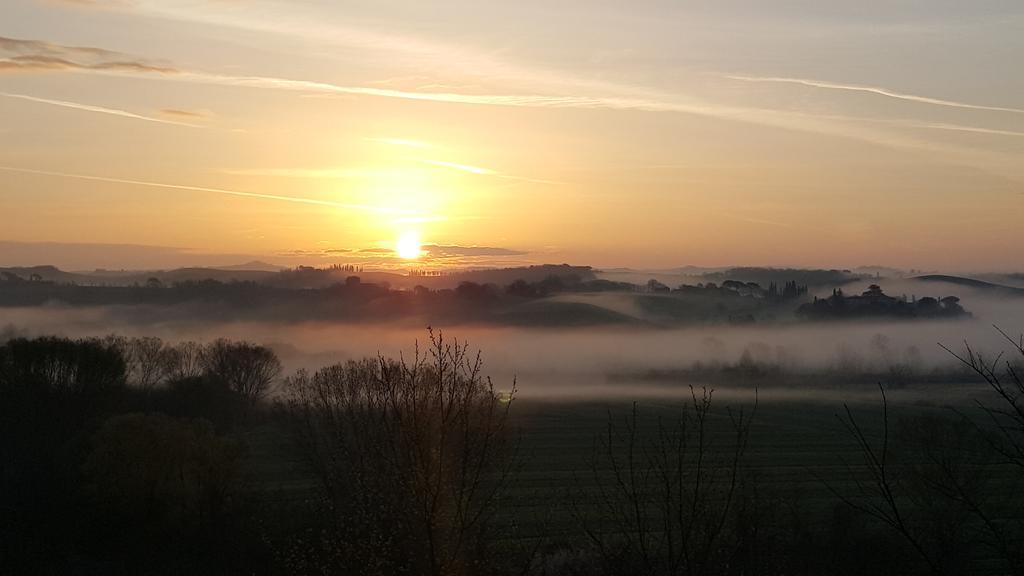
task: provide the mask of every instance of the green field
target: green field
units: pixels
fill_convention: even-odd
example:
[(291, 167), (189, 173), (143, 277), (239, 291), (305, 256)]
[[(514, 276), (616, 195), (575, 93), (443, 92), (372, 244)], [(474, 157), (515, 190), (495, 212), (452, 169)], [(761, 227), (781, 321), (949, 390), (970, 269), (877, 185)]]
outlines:
[[(852, 474), (864, 476), (864, 456), (840, 420), (845, 404), (872, 440), (881, 445), (882, 413), (879, 392), (868, 387), (854, 390), (761, 390), (741, 465), (748, 485), (755, 485), (759, 498), (798, 507), (810, 518), (827, 519), (838, 502), (832, 490), (855, 497), (857, 493)], [(571, 502), (575, 499), (578, 507), (587, 508), (586, 498), (596, 498), (595, 463), (598, 475), (610, 475), (607, 462), (595, 457), (595, 450), (608, 428), (609, 419), (619, 424), (630, 414), (634, 402), (626, 397), (550, 400), (526, 397), (514, 401), (512, 412), (519, 444), (519, 468), (501, 503), (502, 515), (515, 521), (519, 536), (544, 538), (551, 542), (572, 541), (582, 537)], [(281, 502), (306, 500), (318, 486), (282, 429), (272, 423), (253, 428), (245, 435), (250, 448), (250, 472), (254, 486), (271, 493)], [(984, 397), (985, 390), (975, 385), (946, 385), (888, 392), (890, 434), (896, 436), (907, 422), (926, 416), (955, 418), (954, 408), (970, 407), (974, 397)], [(708, 422), (708, 435), (712, 454), (728, 455), (734, 446), (729, 411), (744, 410), (747, 415), (754, 406), (752, 389), (717, 390)], [(648, 393), (636, 403), (641, 436), (655, 434), (660, 423), (671, 424), (690, 399), (676, 390), (661, 397)], [(918, 464), (913, 454), (899, 448), (894, 440), (895, 469)]]

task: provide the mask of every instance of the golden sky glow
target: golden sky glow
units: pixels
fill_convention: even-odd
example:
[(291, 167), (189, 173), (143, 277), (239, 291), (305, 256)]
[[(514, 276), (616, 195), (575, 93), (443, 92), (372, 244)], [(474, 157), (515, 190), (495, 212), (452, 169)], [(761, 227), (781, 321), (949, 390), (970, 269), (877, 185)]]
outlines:
[[(1017, 72), (1024, 49), (1024, 7), (1003, 1), (904, 3), (869, 8), (845, 2), (796, 2), (774, 7), (752, 0), (718, 3), (646, 0), (628, 6), (580, 0), (427, 4), (403, 0), (388, 4), (269, 0), (222, 2), (155, 0), (77, 2), (6, 0), (0, 7), (0, 259), (17, 260), (25, 244), (46, 242), (174, 247), (181, 263), (250, 257), (288, 264), (371, 263), (400, 266), (414, 251), (420, 265), (494, 265), (568, 261), (599, 266), (778, 265), (845, 267), (870, 264), (954, 270), (1015, 267), (1024, 205), (1024, 78)], [(98, 245), (67, 264), (87, 268), (103, 263)]]

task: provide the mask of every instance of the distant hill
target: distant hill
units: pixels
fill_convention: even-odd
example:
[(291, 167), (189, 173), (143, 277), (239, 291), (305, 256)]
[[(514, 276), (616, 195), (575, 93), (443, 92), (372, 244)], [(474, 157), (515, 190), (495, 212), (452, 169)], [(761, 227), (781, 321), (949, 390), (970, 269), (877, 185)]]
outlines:
[(604, 307), (582, 302), (574, 302), (541, 300), (521, 305), (494, 318), (504, 324), (522, 326), (568, 327), (573, 326), (619, 325), (639, 326), (648, 324), (639, 319)]
[(0, 268), (0, 275), (12, 275), (24, 280), (34, 279), (61, 284), (128, 286), (147, 283), (152, 277), (165, 284), (188, 281), (215, 280), (223, 282), (240, 281), (260, 281), (276, 274), (276, 272), (244, 269), (229, 270), (212, 268), (182, 268), (170, 270), (98, 270), (91, 272), (69, 272), (61, 270), (54, 266), (44, 265), (40, 266)]
[(501, 285), (506, 285), (520, 279), (530, 282), (537, 282), (552, 276), (564, 278), (575, 277), (582, 282), (590, 281), (596, 279), (593, 269), (588, 266), (581, 266), (544, 264), (523, 267), (483, 270), (474, 270), (456, 273), (451, 276), (461, 281), (467, 281), (479, 283), (491, 283)]
[(295, 289), (322, 288), (345, 281), (350, 276), (358, 276), (365, 282), (385, 284), (395, 288), (410, 289), (419, 284), (433, 289), (452, 288), (463, 282), (504, 286), (520, 279), (530, 282), (537, 282), (552, 276), (582, 282), (594, 281), (596, 277), (591, 267), (564, 264), (476, 270), (457, 270), (437, 275), (425, 275), (409, 274), (398, 271), (357, 271), (343, 267), (325, 268), (302, 267), (284, 268), (261, 261), (252, 261), (244, 264), (219, 267), (191, 267), (166, 270), (104, 270), (68, 272), (51, 265), (24, 267), (0, 268), (0, 275), (8, 274), (25, 281), (36, 280), (61, 284), (75, 284), (87, 286), (127, 286), (147, 284), (153, 278), (166, 285), (182, 282), (213, 280), (220, 282), (254, 282), (278, 288)]
[(285, 267), (268, 263), (263, 261), (256, 260), (245, 263), (235, 265), (219, 266), (216, 267), (217, 270), (236, 271), (253, 271), (276, 272), (285, 269)]
[(1024, 288), (1020, 288), (1002, 285), (980, 280), (970, 278), (946, 275), (926, 275), (912, 278), (912, 280), (927, 282), (939, 282), (967, 287), (980, 290), (983, 290), (1004, 295), (1024, 296)]
[(11, 275), (16, 276), (24, 280), (29, 280), (35, 277), (43, 281), (49, 282), (68, 283), (88, 283), (89, 276), (84, 274), (68, 272), (61, 270), (54, 266), (48, 265), (38, 265), (40, 266), (22, 267), (14, 267), (0, 268), (0, 275)]
[(828, 286), (832, 288), (862, 279), (849, 270), (839, 270), (779, 268), (749, 267), (738, 267), (716, 272), (705, 273), (700, 276), (707, 281), (720, 283), (726, 280), (732, 280), (744, 282), (754, 282), (764, 286), (774, 283), (780, 285), (793, 281), (804, 286)]

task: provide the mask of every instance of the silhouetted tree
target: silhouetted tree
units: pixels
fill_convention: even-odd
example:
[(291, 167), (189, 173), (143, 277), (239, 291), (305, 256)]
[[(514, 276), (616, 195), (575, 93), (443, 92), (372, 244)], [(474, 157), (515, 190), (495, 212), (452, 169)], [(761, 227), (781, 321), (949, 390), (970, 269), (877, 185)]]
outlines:
[(642, 432), (638, 407), (634, 402), (631, 414), (620, 422), (609, 414), (606, 432), (596, 445), (590, 475), (597, 492), (592, 501), (585, 488), (579, 487), (574, 512), (607, 574), (709, 574), (723, 572), (732, 557), (731, 548), (739, 544), (734, 540), (728, 543), (735, 527), (733, 507), (738, 497), (741, 483), (741, 461), (746, 450), (752, 414), (729, 411), (732, 425), (730, 443), (720, 450), (714, 446), (714, 436), (709, 426), (712, 393), (706, 388), (699, 394), (691, 387), (691, 402), (681, 407), (676, 418), (668, 424), (659, 419), (655, 431)]
[(159, 337), (139, 337), (135, 338), (109, 337), (108, 340), (121, 349), (127, 366), (127, 379), (130, 384), (146, 389), (165, 383), (170, 375), (175, 372), (178, 358), (172, 347), (164, 343)]
[(669, 292), (670, 288), (657, 280), (652, 278), (647, 283), (647, 290), (650, 292), (654, 292), (658, 293), (665, 292)]
[(184, 572), (207, 571), (222, 563), (231, 552), (222, 544), (234, 538), (229, 524), (232, 507), (237, 506), (240, 489), (242, 446), (236, 442), (216, 436), (210, 423), (202, 420), (181, 420), (158, 414), (136, 414), (118, 415), (106, 421), (93, 438), (83, 468), (88, 490), (98, 507), (97, 526), (103, 547), (117, 541), (117, 547), (112, 549), (125, 567), (133, 573), (156, 572), (154, 564)]
[(168, 362), (169, 368), (168, 379), (178, 380), (197, 377), (201, 375), (203, 371), (203, 364), (202, 360), (203, 352), (203, 346), (193, 341), (187, 341), (179, 343), (168, 350)]
[(488, 379), (482, 378), (480, 357), (470, 355), (466, 346), (432, 334), (429, 354), (415, 353), (410, 362), (385, 359), (354, 361), (324, 368), (312, 374), (303, 370), (285, 381), (289, 404), (305, 454), (321, 480), (329, 507), (335, 516), (334, 531), (326, 540), (334, 542), (336, 569), (349, 572), (449, 575), (488, 571), (487, 556), (496, 501), (509, 479), (513, 461), (508, 427), (510, 401), (503, 402)]
[(228, 388), (243, 398), (250, 407), (255, 405), (269, 390), (274, 381), (280, 376), (282, 368), (279, 360), (271, 349), (246, 342), (232, 342), (222, 338), (211, 343), (204, 348), (200, 358), (204, 374), (222, 381), (227, 384)]

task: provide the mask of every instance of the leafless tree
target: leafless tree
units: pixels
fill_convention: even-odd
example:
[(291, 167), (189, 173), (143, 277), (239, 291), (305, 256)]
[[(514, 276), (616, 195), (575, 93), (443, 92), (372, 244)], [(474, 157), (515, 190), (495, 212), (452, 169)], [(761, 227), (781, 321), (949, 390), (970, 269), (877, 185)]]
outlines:
[[(855, 488), (852, 495), (825, 483), (841, 501), (890, 527), (913, 549), (933, 574), (957, 573), (958, 569), (951, 565), (951, 557), (963, 562), (975, 544), (984, 547), (990, 560), (999, 561), (1006, 574), (1024, 574), (1024, 554), (1019, 545), (1024, 529), (1020, 520), (1022, 508), (1018, 487), (1021, 470), (1024, 466), (1024, 387), (1019, 366), (1001, 354), (989, 359), (966, 343), (964, 353), (957, 353), (939, 344), (985, 382), (995, 394), (995, 405), (978, 400), (975, 411), (955, 409), (951, 418), (919, 417), (903, 420), (897, 434), (891, 434), (890, 414), (885, 389), (881, 387), (881, 431), (871, 435), (846, 405), (841, 420), (855, 442), (863, 461), (857, 470), (848, 466), (847, 478)], [(1024, 338), (1013, 339), (997, 328), (1019, 356), (1024, 359)], [(894, 442), (898, 439), (905, 453), (894, 456)]]
[(268, 348), (247, 342), (234, 342), (224, 339), (219, 339), (205, 346), (199, 358), (204, 374), (220, 379), (234, 392), (240, 395), (250, 407), (254, 406), (269, 390), (274, 381), (280, 376), (282, 370), (281, 363), (273, 351)]
[(357, 565), (366, 573), (403, 572), (441, 576), (488, 572), (484, 563), (497, 499), (510, 481), (514, 463), (515, 442), (510, 436), (509, 411), (513, 396), (497, 394), (490, 380), (481, 376), (481, 356), (469, 354), (468, 345), (430, 333), (430, 349), (425, 355), (417, 348), (412, 358), (395, 360), (380, 357), (326, 367), (312, 374), (302, 371), (286, 380), (285, 390), (305, 453), (320, 479), (331, 507), (339, 518), (335, 539), (348, 566)]
[[(984, 381), (995, 394), (995, 405), (977, 401), (977, 407), (983, 415), (980, 422), (964, 411), (958, 411), (963, 420), (970, 423), (978, 434), (997, 457), (995, 469), (1000, 466), (1013, 468), (1012, 477), (1019, 479), (1024, 468), (1024, 370), (1020, 364), (1024, 359), (1024, 334), (1014, 338), (998, 327), (993, 328), (1013, 347), (1009, 359), (1002, 352), (989, 360), (965, 342), (964, 352), (959, 354), (940, 344), (943, 348)], [(985, 491), (975, 489), (970, 479), (954, 473), (941, 475), (939, 487), (947, 497), (967, 507), (984, 528), (988, 546), (1006, 562), (1008, 570), (1014, 574), (1024, 574), (1024, 552), (1019, 543), (1024, 534), (1024, 524), (1021, 520), (1024, 504), (1019, 499), (1009, 503), (1003, 502), (996, 508), (988, 504), (983, 495)], [(1007, 514), (1007, 508), (1011, 508), (1011, 514)]]
[(130, 381), (141, 388), (148, 389), (165, 382), (173, 367), (175, 359), (171, 347), (165, 344), (159, 337), (140, 337), (130, 339), (128, 343), (128, 356), (131, 369), (129, 376)]
[[(1006, 358), (1002, 353), (989, 360), (965, 342), (965, 351), (959, 354), (940, 344), (948, 352), (985, 381), (997, 397), (997, 405), (993, 406), (979, 402), (978, 406), (984, 413), (996, 434), (991, 436), (991, 446), (1009, 463), (1024, 471), (1024, 373), (1020, 364), (1015, 364), (1012, 358)], [(1013, 348), (1013, 356), (1020, 362), (1024, 362), (1024, 334), (1015, 339), (999, 328), (995, 328)]]
[(170, 366), (168, 378), (172, 380), (179, 380), (198, 377), (202, 374), (203, 370), (202, 360), (203, 347), (199, 343), (192, 341), (185, 341), (177, 344), (170, 348), (168, 362)]
[(831, 482), (824, 482), (829, 491), (845, 504), (883, 523), (901, 536), (927, 565), (932, 574), (940, 575), (945, 573), (932, 551), (928, 549), (919, 529), (913, 525), (908, 517), (908, 507), (907, 496), (897, 475), (893, 472), (888, 400), (884, 388), (880, 384), (881, 402), (881, 437), (876, 441), (869, 436), (848, 405), (844, 403), (844, 413), (839, 419), (856, 444), (863, 461), (858, 469), (846, 462), (846, 478), (852, 481), (856, 491), (852, 496), (839, 489)]
[(726, 562), (729, 554), (725, 541), (740, 487), (742, 458), (745, 452), (756, 401), (752, 412), (728, 410), (730, 424), (729, 443), (720, 449), (716, 441), (721, 439), (710, 428), (712, 391), (703, 387), (699, 393), (691, 387), (691, 399), (670, 424), (659, 420), (655, 432), (643, 433), (638, 406), (634, 403), (632, 413), (619, 423), (609, 414), (606, 433), (595, 443), (595, 454), (591, 469), (593, 489), (588, 491), (578, 478), (578, 500), (573, 503), (574, 512), (608, 573), (709, 575)]

